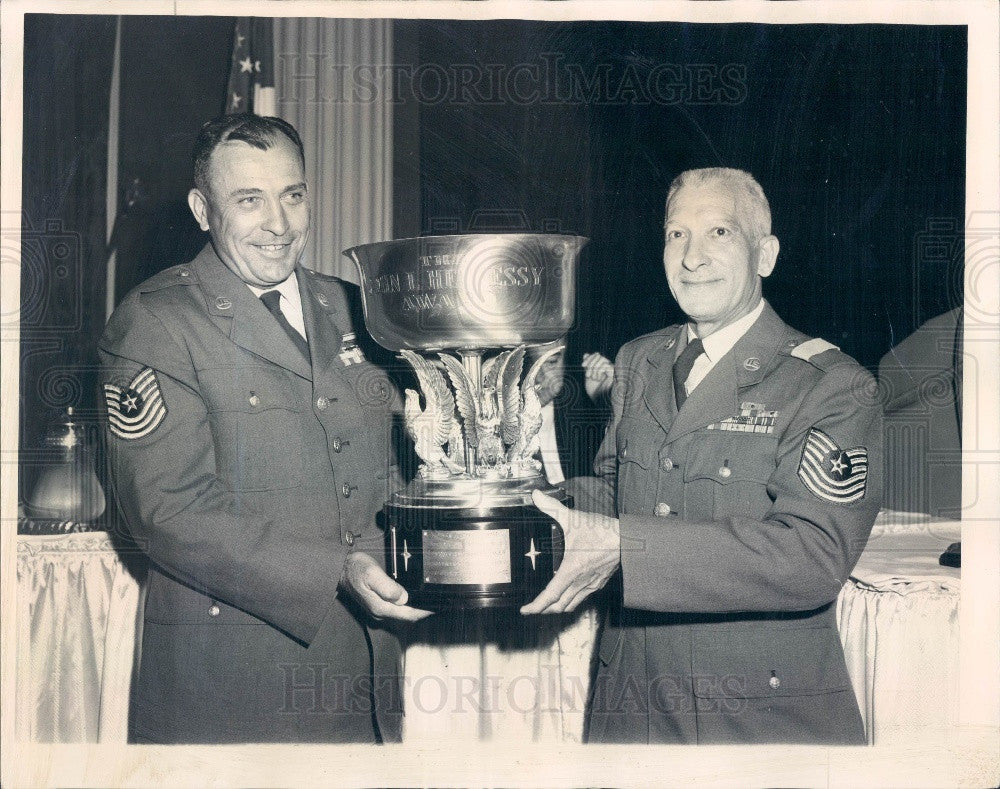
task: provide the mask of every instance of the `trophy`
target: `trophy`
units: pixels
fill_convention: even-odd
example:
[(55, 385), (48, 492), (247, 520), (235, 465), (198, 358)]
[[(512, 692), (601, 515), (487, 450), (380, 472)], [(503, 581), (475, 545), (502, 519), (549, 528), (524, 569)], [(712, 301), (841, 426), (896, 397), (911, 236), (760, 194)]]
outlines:
[(516, 607), (534, 598), (551, 579), (563, 556), (561, 527), (532, 504), (531, 491), (540, 490), (572, 506), (565, 492), (548, 484), (533, 453), (543, 417), (534, 384), (543, 363), (561, 347), (549, 348), (528, 365), (525, 348), (559, 341), (571, 327), (574, 318), (576, 261), (587, 238), (566, 235), (506, 233), (453, 235), (403, 239), (353, 247), (343, 252), (358, 266), (366, 327), (378, 344), (400, 355), (413, 368), (420, 390), (405, 389), (404, 422), (420, 463), (417, 475), (406, 488), (392, 495), (384, 508), (387, 572), (409, 592), (409, 604), (432, 610)]

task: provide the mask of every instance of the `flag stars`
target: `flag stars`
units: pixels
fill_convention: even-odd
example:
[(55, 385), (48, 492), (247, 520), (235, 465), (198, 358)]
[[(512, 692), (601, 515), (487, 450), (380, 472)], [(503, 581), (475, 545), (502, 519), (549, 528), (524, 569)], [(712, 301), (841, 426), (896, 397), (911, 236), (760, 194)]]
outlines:
[(238, 48), (242, 47), (244, 42), (245, 42), (246, 38), (243, 34), (237, 32), (236, 41), (236, 47)]
[[(252, 73), (254, 65), (253, 62), (249, 56), (239, 61), (240, 65), (240, 73)], [(258, 71), (259, 69), (259, 60), (258, 62)]]
[(243, 97), (238, 94), (234, 92), (232, 95), (231, 105), (232, 109), (238, 109), (243, 101)]

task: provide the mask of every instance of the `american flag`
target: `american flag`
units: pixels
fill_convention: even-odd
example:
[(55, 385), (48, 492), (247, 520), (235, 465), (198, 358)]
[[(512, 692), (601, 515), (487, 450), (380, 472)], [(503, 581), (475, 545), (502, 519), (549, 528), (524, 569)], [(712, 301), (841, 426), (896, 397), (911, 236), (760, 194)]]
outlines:
[(231, 65), (224, 112), (229, 113), (251, 112), (264, 116), (273, 116), (277, 114), (274, 80), (273, 45), (273, 22), (272, 18), (240, 17), (235, 24)]

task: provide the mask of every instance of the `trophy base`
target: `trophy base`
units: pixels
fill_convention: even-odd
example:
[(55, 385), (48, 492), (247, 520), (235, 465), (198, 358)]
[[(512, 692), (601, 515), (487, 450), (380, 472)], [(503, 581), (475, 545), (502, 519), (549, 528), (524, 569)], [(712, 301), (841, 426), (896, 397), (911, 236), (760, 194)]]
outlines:
[(485, 483), (475, 480), (435, 482), (422, 479), (385, 505), (387, 571), (409, 592), (408, 605), (433, 611), (517, 607), (531, 601), (543, 590), (560, 564), (563, 553), (563, 534), (558, 524), (530, 503), (530, 491), (537, 488), (570, 506), (571, 502), (562, 490), (549, 487), (542, 478)]

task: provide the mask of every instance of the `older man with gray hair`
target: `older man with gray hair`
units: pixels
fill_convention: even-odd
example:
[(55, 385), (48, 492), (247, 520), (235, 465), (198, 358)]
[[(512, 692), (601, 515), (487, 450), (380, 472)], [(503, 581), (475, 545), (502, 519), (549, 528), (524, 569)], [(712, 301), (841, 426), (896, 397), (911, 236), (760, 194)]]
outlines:
[(762, 297), (762, 280), (772, 272), (779, 252), (763, 190), (750, 174), (726, 167), (683, 172), (670, 186), (666, 204), (664, 267), (670, 291), (689, 320), (626, 343), (616, 359), (612, 421), (595, 463), (595, 477), (571, 480), (567, 487), (590, 512), (572, 511), (536, 492), (536, 504), (561, 522), (566, 536), (566, 557), (550, 585), (522, 612), (535, 615), (570, 610), (614, 577), (615, 594), (599, 644), (599, 662), (589, 710), (589, 741), (606, 742), (729, 743), (788, 742), (864, 744), (864, 728), (847, 672), (835, 620), (835, 600), (865, 545), (882, 497), (882, 414), (870, 393), (871, 377), (855, 361), (824, 340), (810, 338), (784, 324)]

